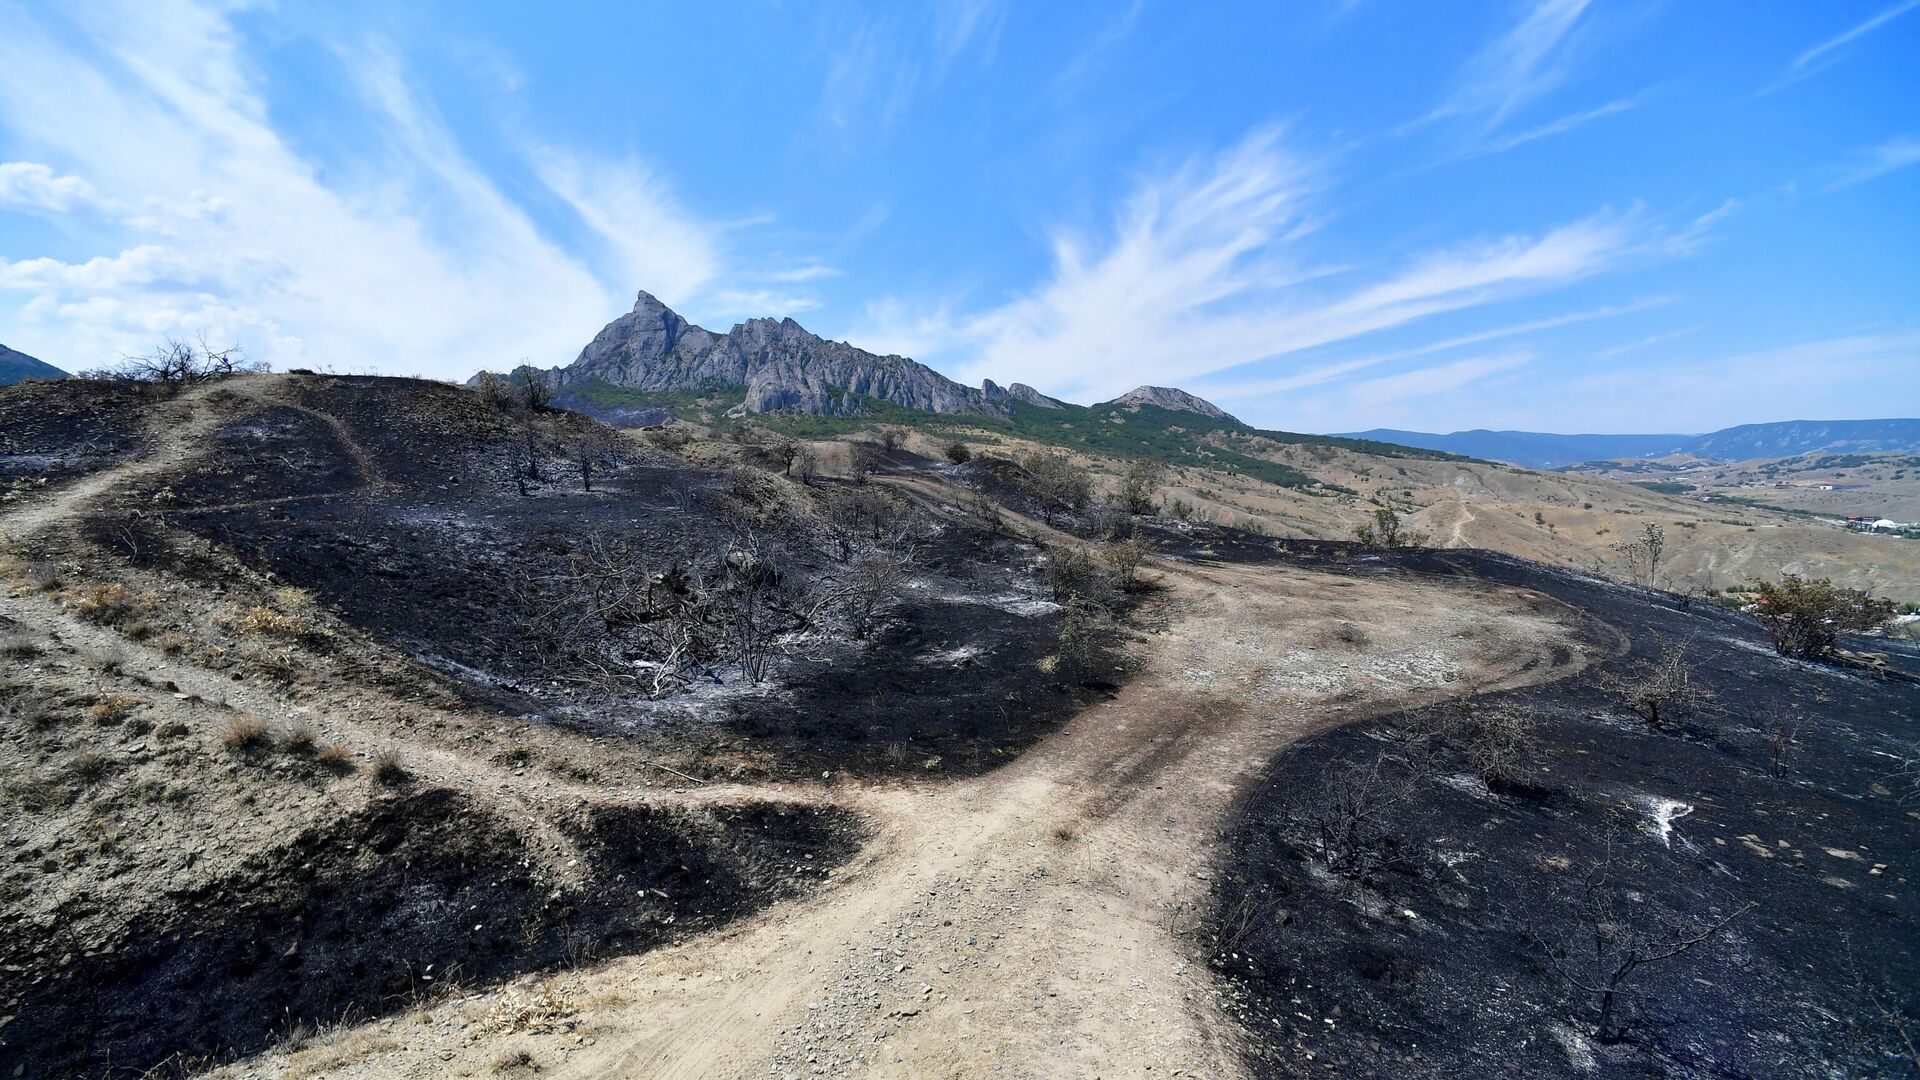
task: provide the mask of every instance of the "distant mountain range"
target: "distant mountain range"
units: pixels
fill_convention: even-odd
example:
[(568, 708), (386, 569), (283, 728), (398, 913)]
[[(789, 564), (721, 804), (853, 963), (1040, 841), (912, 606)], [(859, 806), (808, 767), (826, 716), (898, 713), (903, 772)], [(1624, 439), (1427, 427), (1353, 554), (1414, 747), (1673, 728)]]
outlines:
[(22, 352), (0, 345), (0, 386), (10, 385), (30, 379), (54, 380), (67, 378), (69, 374)]
[(1480, 429), (1441, 434), (1382, 428), (1342, 435), (1505, 462), (1534, 469), (1559, 469), (1592, 461), (1689, 455), (1726, 461), (1787, 457), (1816, 452), (1920, 452), (1920, 418), (1828, 421), (1791, 421), (1737, 426), (1706, 434), (1561, 434)]

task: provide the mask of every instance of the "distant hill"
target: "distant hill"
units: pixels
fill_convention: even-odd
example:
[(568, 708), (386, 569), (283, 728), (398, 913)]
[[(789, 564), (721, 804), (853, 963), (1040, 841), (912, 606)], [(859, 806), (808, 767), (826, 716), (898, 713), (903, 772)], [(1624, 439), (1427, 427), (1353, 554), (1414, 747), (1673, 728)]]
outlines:
[(1170, 411), (1194, 413), (1209, 418), (1239, 424), (1237, 419), (1216, 405), (1180, 389), (1143, 385), (1113, 400), (1111, 404), (1132, 407), (1151, 405)]
[(1877, 452), (1920, 452), (1920, 418), (1834, 421), (1790, 421), (1740, 426), (1702, 435), (1674, 434), (1563, 434), (1479, 429), (1443, 434), (1387, 429), (1374, 429), (1345, 436), (1447, 452), (1539, 469), (1565, 468), (1585, 462), (1629, 458), (1654, 458), (1683, 453), (1726, 462), (1781, 457), (1824, 451)]
[(54, 380), (68, 378), (68, 373), (22, 352), (0, 345), (0, 385), (11, 385), (31, 379)]

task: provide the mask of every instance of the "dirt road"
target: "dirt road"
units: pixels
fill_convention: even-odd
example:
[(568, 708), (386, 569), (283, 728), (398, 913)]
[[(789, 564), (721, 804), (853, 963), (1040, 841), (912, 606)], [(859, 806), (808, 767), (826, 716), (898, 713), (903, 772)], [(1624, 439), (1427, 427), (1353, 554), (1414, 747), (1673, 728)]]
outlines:
[(523, 1061), (562, 1076), (1031, 1076), (1238, 1075), (1233, 1028), (1216, 1014), (1203, 943), (1191, 936), (1212, 867), (1209, 846), (1245, 786), (1290, 740), (1386, 707), (1569, 674), (1582, 660), (1551, 667), (1551, 646), (1570, 643), (1559, 609), (1532, 594), (1422, 580), (1340, 577), (1276, 568), (1169, 563), (1134, 648), (1145, 671), (1121, 691), (1006, 768), (978, 780), (899, 787), (827, 787), (820, 796), (861, 811), (877, 828), (869, 847), (825, 888), (713, 936), (568, 974), (559, 984), (573, 1023), (545, 1033), (501, 1029), (501, 1010), (529, 994), (529, 981), (384, 1021), (232, 1068), (232, 1075), (479, 1075)]
[[(659, 800), (775, 799), (832, 802), (859, 812), (875, 830), (865, 849), (824, 887), (720, 931), (672, 947), (445, 999), (426, 1007), (338, 1030), (225, 1068), (231, 1076), (419, 1076), (508, 1074), (537, 1067), (542, 1075), (645, 1077), (774, 1076), (1236, 1076), (1235, 1028), (1217, 1013), (1204, 942), (1194, 935), (1214, 865), (1212, 844), (1248, 786), (1288, 743), (1327, 727), (1418, 702), (1568, 675), (1583, 663), (1561, 608), (1537, 595), (1476, 582), (1320, 573), (1281, 567), (1161, 561), (1149, 574), (1161, 588), (1139, 617), (1130, 649), (1138, 673), (1122, 689), (1004, 768), (975, 780), (859, 785), (832, 778), (817, 787), (718, 785), (644, 795)], [(62, 526), (115, 485), (174, 466), (204, 443), (215, 415), (191, 392), (170, 406), (149, 453), (131, 464), (86, 478), (0, 523), (17, 536)], [(489, 758), (488, 743), (449, 740), (408, 751), (422, 781), (454, 787), (512, 820), (536, 820), (541, 807), (605, 793), (543, 781), (538, 791)], [(309, 695), (301, 708), (326, 735), (374, 746), (385, 733), (360, 718), (388, 708), (361, 688)], [(0, 610), (84, 644), (110, 645), (109, 632), (80, 623), (43, 597), (9, 596)], [(215, 694), (215, 678), (143, 646), (128, 646), (134, 665), (189, 692)], [(267, 711), (273, 702), (234, 686), (223, 691), (234, 703)], [(563, 842), (530, 824), (557, 851)]]

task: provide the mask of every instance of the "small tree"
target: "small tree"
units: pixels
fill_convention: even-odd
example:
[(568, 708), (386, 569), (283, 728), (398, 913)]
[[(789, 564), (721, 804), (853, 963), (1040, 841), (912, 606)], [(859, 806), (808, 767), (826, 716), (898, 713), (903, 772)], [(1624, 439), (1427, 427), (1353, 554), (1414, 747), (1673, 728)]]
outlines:
[(1068, 598), (1059, 626), (1056, 647), (1057, 664), (1065, 673), (1078, 673), (1086, 671), (1098, 657), (1101, 638), (1110, 623), (1110, 615), (1106, 608), (1092, 599), (1082, 596)]
[(956, 440), (947, 444), (943, 452), (948, 461), (954, 464), (964, 464), (972, 459), (972, 451), (965, 442)]
[(517, 375), (519, 383), (518, 391), (521, 402), (531, 411), (542, 411), (549, 407), (553, 398), (553, 391), (538, 372), (530, 366), (524, 365), (518, 369)]
[(812, 449), (803, 447), (787, 468), (788, 475), (799, 480), (804, 484), (811, 485), (819, 473), (819, 459)]
[(783, 474), (791, 476), (794, 464), (802, 454), (804, 447), (795, 439), (783, 436), (777, 436), (767, 445), (767, 452), (780, 466)]
[(1602, 680), (1604, 686), (1618, 697), (1624, 707), (1639, 716), (1652, 728), (1661, 729), (1677, 722), (1712, 699), (1712, 691), (1694, 682), (1692, 666), (1683, 647), (1664, 639), (1658, 639), (1658, 657), (1623, 674), (1609, 675)]
[(477, 390), (486, 404), (497, 409), (504, 409), (512, 400), (512, 393), (507, 383), (491, 371), (481, 373), (478, 379)]
[(1785, 656), (1818, 657), (1830, 653), (1842, 633), (1871, 630), (1885, 624), (1894, 611), (1889, 601), (1873, 598), (1863, 591), (1837, 587), (1828, 579), (1806, 579), (1789, 574), (1777, 584), (1763, 582), (1756, 585), (1755, 614), (1770, 633), (1776, 650)]
[(1152, 542), (1137, 534), (1130, 537), (1115, 540), (1103, 545), (1100, 553), (1117, 586), (1125, 591), (1133, 591), (1141, 587), (1139, 571), (1152, 550)]
[(1429, 537), (1424, 533), (1407, 529), (1399, 513), (1391, 507), (1380, 507), (1373, 511), (1372, 520), (1354, 528), (1353, 534), (1360, 543), (1369, 547), (1390, 548), (1425, 546)]
[(575, 459), (584, 492), (592, 492), (592, 482), (595, 460), (595, 455), (589, 443), (583, 441), (576, 444), (575, 451)]
[(1166, 473), (1166, 466), (1160, 462), (1149, 459), (1138, 459), (1130, 463), (1122, 479), (1120, 495), (1121, 504), (1128, 513), (1142, 516), (1152, 514), (1155, 510), (1158, 489)]

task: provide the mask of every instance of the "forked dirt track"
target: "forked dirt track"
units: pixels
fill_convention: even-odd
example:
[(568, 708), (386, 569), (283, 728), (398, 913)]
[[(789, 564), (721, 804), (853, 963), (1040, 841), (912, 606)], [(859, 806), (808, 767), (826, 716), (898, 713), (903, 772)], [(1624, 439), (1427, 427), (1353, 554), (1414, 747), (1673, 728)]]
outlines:
[[(227, 1076), (489, 1076), (534, 1062), (543, 1076), (673, 1077), (862, 1075), (914, 1077), (1240, 1075), (1235, 1026), (1220, 1015), (1197, 927), (1212, 873), (1213, 843), (1249, 785), (1291, 741), (1389, 709), (1566, 676), (1585, 665), (1569, 612), (1537, 594), (1474, 582), (1162, 560), (1148, 574), (1159, 587), (1128, 644), (1138, 673), (1117, 692), (1005, 767), (978, 779), (901, 784), (715, 785), (646, 798), (813, 800), (856, 809), (874, 829), (864, 850), (820, 888), (713, 934), (565, 973), (573, 1025), (536, 1032), (489, 1022), (538, 979), (456, 997), (226, 1067)], [(55, 527), (120, 482), (182, 460), (213, 426), (190, 396), (140, 461), (86, 478), (0, 522), (16, 533)], [(508, 771), (445, 744), (418, 755), (423, 777), (525, 818), (529, 802)], [(66, 617), (45, 600), (9, 599), (9, 613), (57, 622), (63, 634), (106, 633)], [(323, 728), (353, 723), (331, 710), (347, 702), (320, 696), (310, 704)], [(540, 803), (609, 794), (549, 787)]]

